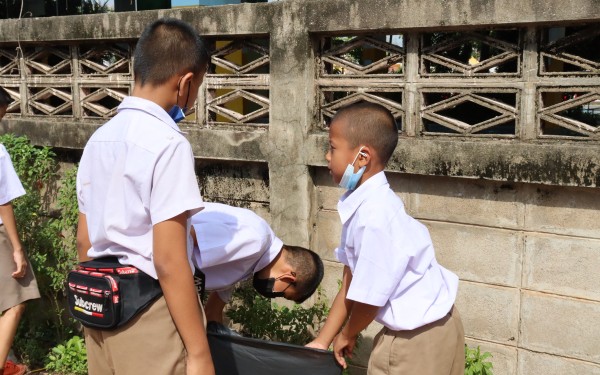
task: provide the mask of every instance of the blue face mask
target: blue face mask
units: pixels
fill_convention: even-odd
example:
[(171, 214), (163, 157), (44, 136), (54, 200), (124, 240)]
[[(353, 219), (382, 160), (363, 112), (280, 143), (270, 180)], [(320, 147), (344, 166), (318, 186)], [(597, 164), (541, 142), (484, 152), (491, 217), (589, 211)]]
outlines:
[(184, 110), (187, 110), (187, 108), (182, 109), (182, 108), (177, 105), (174, 105), (170, 111), (168, 113), (175, 123), (178, 123), (185, 118)]
[[(175, 123), (178, 123), (185, 118), (185, 113), (188, 109), (187, 105), (188, 103), (190, 92), (190, 88), (191, 82), (188, 82), (188, 92), (186, 100), (186, 102), (183, 108), (182, 108), (177, 104), (172, 107), (168, 112), (169, 116), (172, 118)], [(178, 88), (177, 97), (179, 97), (179, 85), (178, 83)]]
[(349, 163), (346, 169), (339, 184), (339, 186), (344, 188), (348, 190), (354, 190), (356, 187), (366, 168), (366, 166), (361, 167), (355, 174), (354, 171), (354, 164), (358, 158), (359, 155), (366, 156), (366, 154), (361, 152), (362, 146), (351, 165)]

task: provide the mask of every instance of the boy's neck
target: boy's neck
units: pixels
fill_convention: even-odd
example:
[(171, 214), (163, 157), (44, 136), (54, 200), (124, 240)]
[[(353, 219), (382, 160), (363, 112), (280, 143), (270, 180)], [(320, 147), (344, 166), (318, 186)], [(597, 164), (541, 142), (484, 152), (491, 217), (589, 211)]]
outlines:
[(167, 89), (161, 85), (156, 86), (149, 84), (142, 86), (140, 84), (136, 83), (132, 92), (131, 96), (137, 97), (151, 101), (158, 105), (168, 112), (174, 105), (173, 101), (168, 97), (172, 96)]
[(367, 167), (360, 180), (355, 189), (356, 189), (366, 182), (368, 179), (377, 174), (383, 171), (384, 171), (384, 166), (374, 166), (370, 168), (368, 167)]
[(258, 278), (268, 278), (271, 274), (275, 275), (284, 274), (289, 272), (289, 266), (285, 260), (285, 257), (283, 253), (285, 251), (282, 246), (282, 249), (272, 261), (264, 268), (258, 272)]

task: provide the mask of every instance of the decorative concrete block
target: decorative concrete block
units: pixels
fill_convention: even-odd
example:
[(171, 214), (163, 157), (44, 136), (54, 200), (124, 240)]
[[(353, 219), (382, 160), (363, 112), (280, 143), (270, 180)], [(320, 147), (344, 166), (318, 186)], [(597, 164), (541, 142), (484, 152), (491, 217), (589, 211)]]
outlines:
[(539, 291), (589, 299), (600, 301), (600, 240), (548, 235), (528, 234), (525, 241), (525, 254), (523, 287)]
[(342, 225), (337, 211), (322, 210), (317, 212), (312, 244), (312, 249), (320, 255), (324, 259), (336, 261), (334, 251), (340, 242)]
[(243, 206), (243, 202), (270, 202), (270, 196), (268, 170), (267, 164), (254, 164), (246, 165), (242, 168), (238, 166), (224, 163), (212, 163), (201, 166), (197, 171), (199, 178), (203, 196), (213, 201), (225, 202), (231, 204), (237, 202), (236, 206)]
[(316, 204), (319, 209), (330, 210), (337, 210), (337, 204), (341, 196), (344, 192), (344, 189), (335, 185), (327, 168), (315, 168), (313, 177), (316, 188)]
[(600, 212), (600, 189), (593, 188), (560, 187), (544, 186), (529, 186), (527, 201), (525, 208), (525, 229), (532, 231), (546, 232), (600, 239), (600, 231), (598, 227), (598, 212)]
[(474, 281), (508, 286), (519, 287), (521, 280), (522, 237), (521, 232), (458, 224), (424, 221), (423, 222), (429, 229), (436, 252), (436, 256), (440, 264), (459, 275), (462, 280)]
[(516, 346), (518, 335), (519, 307), (519, 289), (488, 285), (480, 283), (462, 281), (459, 286), (458, 295), (456, 305), (461, 315), (466, 336), (475, 339), (485, 340), (511, 346)]
[(519, 349), (518, 354), (518, 366), (519, 374), (525, 375), (532, 374), (557, 375), (600, 375), (600, 364), (596, 364), (588, 362), (557, 356), (550, 355)]
[(446, 221), (495, 227), (516, 229), (521, 227), (523, 223), (522, 219), (524, 206), (518, 199), (519, 184), (513, 184), (488, 181), (441, 177), (417, 176), (412, 181), (410, 199), (411, 210), (416, 218), (426, 220)]
[(330, 307), (332, 303), (339, 290), (339, 283), (342, 279), (343, 271), (344, 266), (340, 263), (336, 262), (324, 261), (324, 277), (320, 285), (322, 289), (323, 294), (327, 299), (327, 303)]
[[(340, 197), (344, 194), (345, 190), (334, 183), (328, 169), (324, 168), (315, 168), (314, 177), (314, 182), (317, 187), (317, 207), (327, 210), (337, 210), (337, 204)], [(408, 213), (410, 214), (409, 203), (410, 202), (408, 189), (411, 183), (412, 175), (409, 175), (397, 173), (386, 172), (386, 176), (391, 187), (402, 200)]]
[(519, 343), (520, 348), (584, 360), (600, 364), (600, 303), (591, 301), (560, 297), (542, 293), (525, 291), (522, 295), (521, 306), (521, 321)]

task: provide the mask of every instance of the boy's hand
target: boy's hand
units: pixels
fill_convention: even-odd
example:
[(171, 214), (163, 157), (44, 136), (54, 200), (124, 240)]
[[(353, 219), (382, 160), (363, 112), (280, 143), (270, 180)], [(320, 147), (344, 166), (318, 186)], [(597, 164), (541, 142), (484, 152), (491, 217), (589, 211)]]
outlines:
[(313, 348), (316, 349), (327, 350), (328, 348), (327, 346), (322, 343), (318, 342), (317, 339), (316, 339), (311, 342), (305, 345), (305, 347)]
[(13, 254), (13, 258), (16, 266), (16, 270), (12, 273), (12, 277), (16, 279), (24, 277), (26, 273), (27, 267), (27, 261), (26, 259), (23, 251), (14, 251)]
[(352, 358), (353, 350), (356, 344), (357, 336), (348, 337), (345, 333), (343, 329), (335, 338), (333, 342), (333, 347), (334, 355), (339, 364), (345, 369), (347, 368), (347, 364), (344, 357)]

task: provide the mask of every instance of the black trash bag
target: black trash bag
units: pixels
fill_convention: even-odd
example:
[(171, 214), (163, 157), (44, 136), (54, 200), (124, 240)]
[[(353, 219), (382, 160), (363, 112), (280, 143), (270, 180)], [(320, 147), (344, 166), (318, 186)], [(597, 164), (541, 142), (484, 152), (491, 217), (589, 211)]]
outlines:
[(332, 352), (290, 344), (275, 342), (244, 337), (224, 326), (215, 322), (209, 322), (207, 329), (208, 342), (215, 367), (216, 375), (323, 375), (338, 375), (342, 374), (342, 369), (335, 359)]

